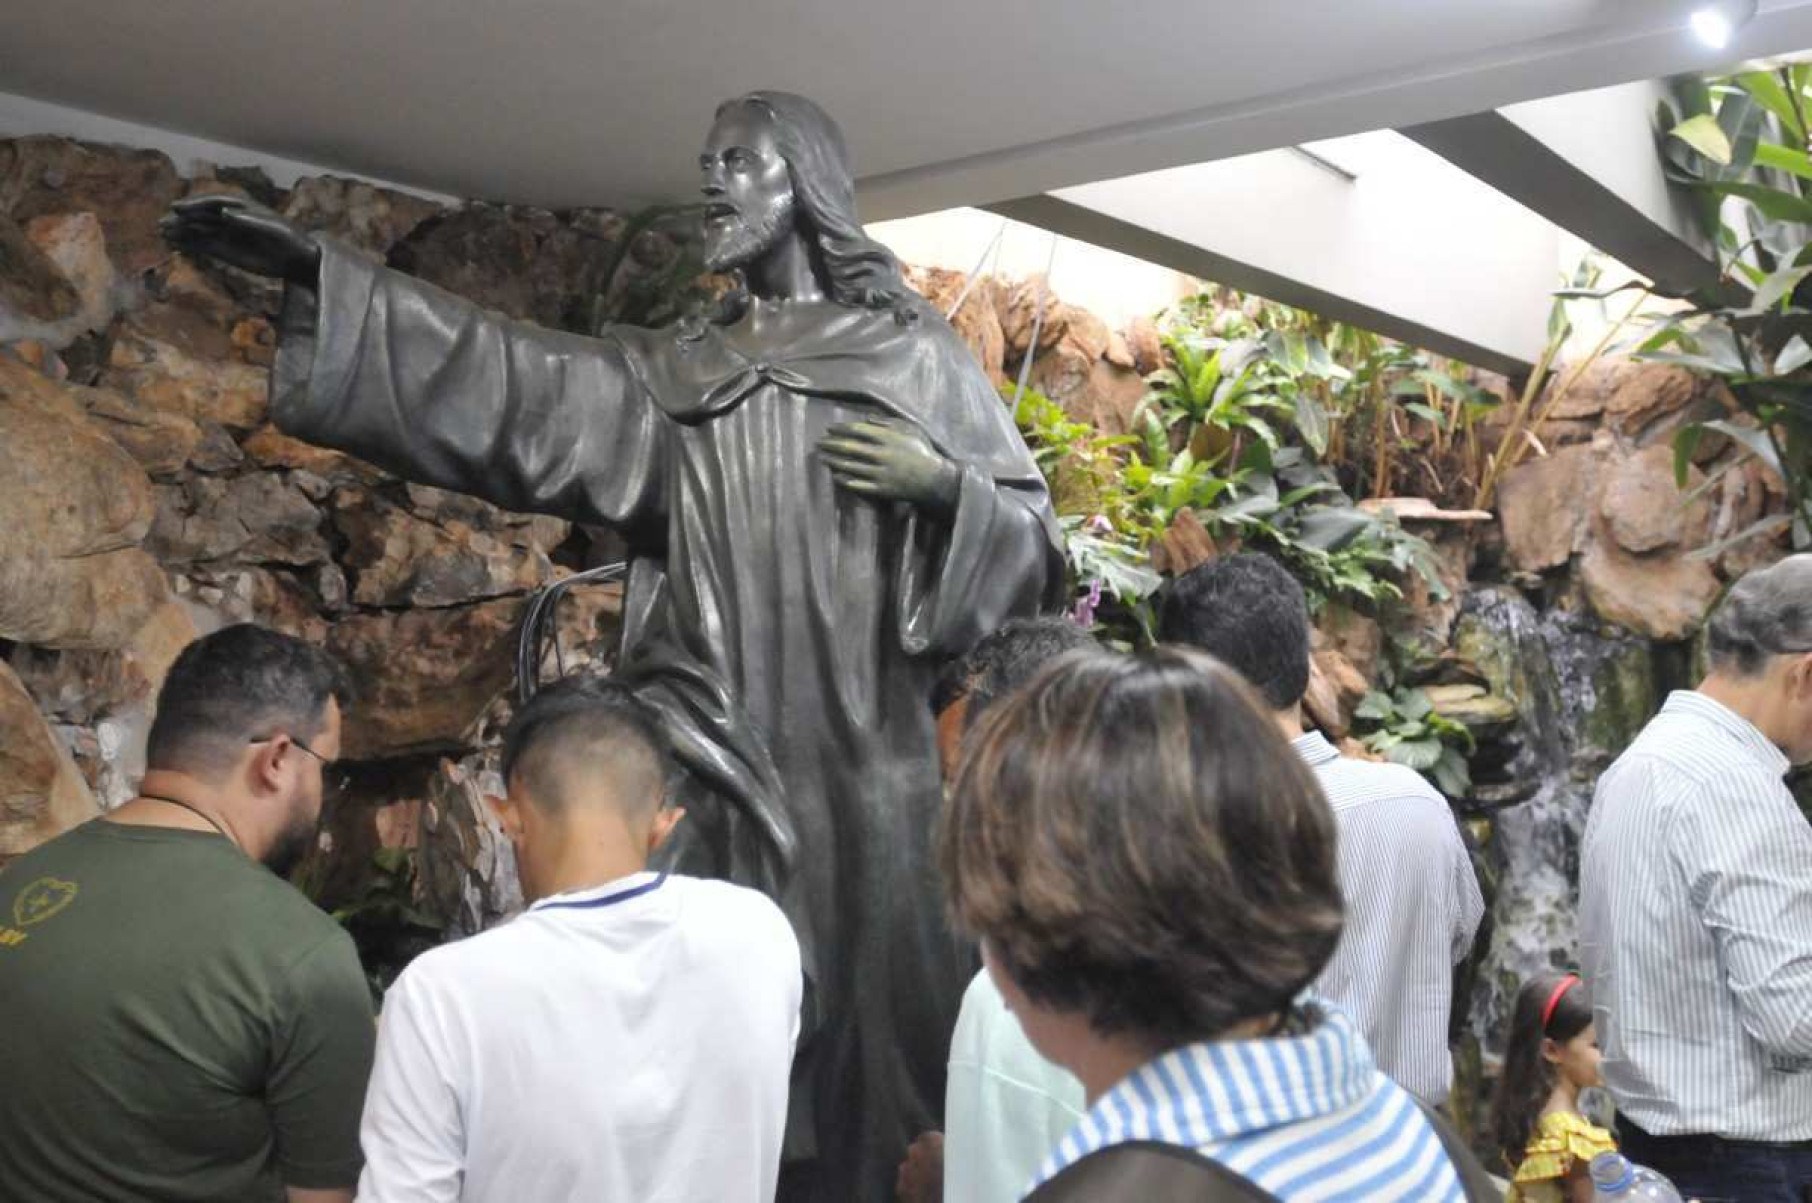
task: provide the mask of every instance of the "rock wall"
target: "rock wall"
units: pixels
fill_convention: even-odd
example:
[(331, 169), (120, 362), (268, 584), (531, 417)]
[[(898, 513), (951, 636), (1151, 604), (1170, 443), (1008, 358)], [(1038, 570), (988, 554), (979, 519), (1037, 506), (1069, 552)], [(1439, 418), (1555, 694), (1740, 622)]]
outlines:
[[(158, 152), (42, 137), (0, 141), (0, 466), (9, 485), (0, 510), (0, 862), (130, 796), (156, 689), (175, 654), (200, 632), (251, 619), (322, 642), (346, 661), (362, 689), (347, 715), (346, 756), (356, 762), (353, 793), (333, 809), (302, 882), (378, 947), (394, 937), (475, 930), (517, 905), (516, 888), (482, 798), (498, 788), (490, 749), (506, 717), (523, 596), (560, 575), (614, 558), (612, 537), (400, 481), (368, 464), (285, 437), (265, 417), (279, 288), (264, 280), (171, 254), (156, 224), (175, 198), (221, 192), (250, 197), (385, 262), (512, 316), (584, 333), (608, 318), (657, 324), (710, 297), (718, 283), (698, 277), (696, 249), (682, 234), (607, 210), (548, 211), (470, 204), (448, 207), (353, 180), (319, 176), (280, 190), (258, 171), (201, 165), (188, 177)], [(1003, 382), (1039, 336), (1032, 382), (1081, 417), (1125, 431), (1159, 353), (1154, 329), (1126, 338), (1030, 282), (980, 280), (954, 318), (991, 377)], [(567, 665), (603, 664), (615, 635), (619, 595), (612, 586), (572, 592), (559, 619)], [(931, 271), (913, 280), (946, 309), (964, 289), (960, 275)]]
[[(613, 314), (658, 321), (689, 291), (689, 245), (607, 211), (549, 212), (472, 204), (451, 208), (353, 181), (321, 176), (281, 191), (255, 171), (202, 169), (187, 179), (159, 153), (39, 137), (0, 142), (0, 478), (9, 486), (0, 498), (0, 862), (130, 795), (156, 689), (177, 651), (198, 633), (248, 618), (324, 642), (348, 663), (363, 689), (348, 713), (346, 755), (358, 762), (353, 793), (333, 812), (304, 875), (327, 906), (417, 929), (473, 930), (517, 904), (507, 862), (484, 815), (483, 792), (497, 788), (487, 747), (507, 715), (519, 614), (527, 591), (611, 556), (610, 537), (397, 480), (367, 464), (287, 438), (268, 424), (264, 411), (278, 289), (263, 280), (171, 255), (155, 230), (170, 201), (187, 194), (227, 192), (254, 197), (303, 224), (513, 316), (580, 331)], [(600, 663), (614, 640), (619, 598), (614, 586), (574, 589), (559, 618), (567, 665)]]
[[(710, 294), (684, 238), (604, 210), (550, 212), (474, 204), (447, 207), (352, 180), (318, 176), (281, 191), (255, 171), (202, 167), (189, 178), (156, 152), (29, 137), (0, 143), (0, 478), (13, 485), (0, 500), (0, 861), (129, 796), (157, 683), (184, 642), (225, 622), (253, 619), (325, 642), (364, 684), (346, 727), (356, 786), (330, 818), (304, 881), (374, 946), (476, 929), (517, 905), (516, 888), (482, 799), (498, 788), (490, 749), (506, 716), (524, 594), (570, 571), (612, 559), (612, 537), (399, 481), (362, 462), (285, 438), (264, 417), (278, 290), (267, 282), (169, 254), (155, 223), (177, 196), (224, 191), (252, 197), (373, 256), (510, 315), (584, 332), (608, 317), (659, 323)], [(1402, 508), (1403, 521), (1431, 538), (1452, 597), (1435, 597), (1412, 580), (1407, 611), (1373, 616), (1329, 606), (1317, 630), (1310, 711), (1334, 737), (1348, 735), (1355, 705), (1381, 678), (1393, 642), (1432, 656), (1427, 680), (1466, 700), (1485, 690), (1518, 713), (1474, 763), (1481, 786), (1466, 809), (1498, 892), (1470, 1014), (1475, 1044), (1493, 1045), (1504, 989), (1544, 961), (1571, 961), (1571, 873), (1590, 780), (1646, 717), (1661, 689), (1689, 677), (1686, 645), (1726, 580), (1781, 553), (1779, 539), (1727, 540), (1784, 504), (1780, 481), (1719, 435), (1698, 444), (1686, 494), (1674, 485), (1671, 436), (1686, 420), (1730, 411), (1726, 395), (1681, 369), (1606, 360), (1583, 371), (1534, 432), (1537, 451), (1501, 481), (1498, 520)], [(1043, 284), (909, 269), (911, 282), (952, 319), (990, 377), (1005, 384), (1033, 353), (1029, 382), (1083, 421), (1124, 434), (1164, 352), (1150, 322), (1117, 333)], [(617, 592), (576, 589), (559, 619), (568, 664), (603, 664), (617, 627)], [(1207, 533), (1187, 514), (1156, 552), (1163, 570), (1181, 570), (1215, 552)]]

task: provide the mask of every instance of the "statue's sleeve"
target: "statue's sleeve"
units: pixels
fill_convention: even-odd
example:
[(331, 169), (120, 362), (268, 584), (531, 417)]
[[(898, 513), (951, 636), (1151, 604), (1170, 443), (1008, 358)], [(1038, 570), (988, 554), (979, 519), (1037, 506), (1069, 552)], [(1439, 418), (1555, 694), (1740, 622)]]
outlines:
[(504, 318), (419, 280), (382, 268), (325, 239), (317, 289), (288, 288), (272, 377), (272, 419), (288, 434), (353, 454), (413, 481), (475, 495), (511, 510), (547, 513), (583, 522), (617, 525), (646, 521), (660, 504), (666, 418), (656, 411), (615, 338), (583, 338)]
[(919, 386), (928, 411), (927, 434), (963, 468), (955, 512), (945, 519), (914, 515), (909, 521), (897, 577), (898, 624), (904, 650), (913, 655), (955, 656), (1009, 619), (1036, 615), (1060, 605), (1064, 586), (1064, 567), (1059, 529), (1046, 486), (1000, 398), (966, 350), (954, 337), (936, 338)]

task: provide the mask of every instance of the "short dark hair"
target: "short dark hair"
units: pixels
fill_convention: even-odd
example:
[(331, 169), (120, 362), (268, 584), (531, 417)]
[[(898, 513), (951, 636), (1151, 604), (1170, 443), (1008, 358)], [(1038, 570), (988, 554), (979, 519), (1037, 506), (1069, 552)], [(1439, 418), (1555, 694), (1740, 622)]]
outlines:
[(972, 728), (981, 714), (1004, 697), (1021, 687), (1057, 658), (1071, 651), (1099, 646), (1091, 635), (1070, 619), (1057, 616), (1013, 619), (978, 640), (964, 656), (952, 663), (940, 677), (933, 695), (933, 713), (940, 713), (962, 698), (968, 699), (964, 725)]
[(1788, 556), (1767, 567), (1751, 571), (1735, 583), (1709, 621), (1707, 632), (1707, 655), (1710, 666), (1742, 676), (1755, 676), (1774, 655), (1812, 652), (1812, 553)]
[(1235, 669), (1261, 694), (1274, 712), (1297, 704), (1307, 692), (1310, 673), (1310, 630), (1306, 597), (1300, 584), (1274, 559), (1254, 552), (1211, 559), (1174, 580), (1162, 599), (1158, 628), (1160, 641), (1201, 649)]
[(155, 717), (147, 737), (146, 767), (153, 770), (174, 770), (208, 778), (231, 767), (253, 740), (283, 732), (306, 743), (323, 732), (329, 699), (347, 702), (352, 695), (343, 668), (328, 652), (297, 638), (252, 623), (228, 626), (191, 642), (174, 660), (158, 693)]
[(984, 718), (958, 776), (940, 831), (939, 854), (948, 901), (959, 927), (982, 939), (998, 966), (1036, 1003), (1080, 1014), (1101, 1034), (1129, 1033), (1171, 1047), (1211, 1037), (1242, 1021), (1281, 1011), (1320, 972), (1339, 940), (1343, 910), (1336, 877), (1334, 817), (1316, 781), (1237, 674), (1198, 652), (1162, 647), (1134, 658), (1103, 652), (1068, 654)]
[(670, 744), (658, 716), (625, 685), (597, 675), (581, 674), (563, 679), (538, 691), (513, 717), (505, 731), (500, 767), (506, 785), (519, 781), (530, 802), (548, 812), (559, 812), (574, 799), (575, 787), (587, 781), (608, 782), (618, 802), (631, 811), (654, 810), (664, 799), (671, 768)]

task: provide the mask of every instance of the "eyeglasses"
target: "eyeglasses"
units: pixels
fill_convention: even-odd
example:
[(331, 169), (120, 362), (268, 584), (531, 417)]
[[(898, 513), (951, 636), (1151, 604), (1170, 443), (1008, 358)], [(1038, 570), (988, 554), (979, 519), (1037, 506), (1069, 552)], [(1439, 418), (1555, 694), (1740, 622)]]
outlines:
[[(351, 772), (338, 766), (338, 761), (325, 757), (300, 738), (290, 735), (291, 744), (320, 762), (324, 791), (328, 794), (336, 797), (344, 795), (351, 781)], [(246, 742), (251, 745), (270, 742), (278, 736), (273, 735), (251, 739)]]

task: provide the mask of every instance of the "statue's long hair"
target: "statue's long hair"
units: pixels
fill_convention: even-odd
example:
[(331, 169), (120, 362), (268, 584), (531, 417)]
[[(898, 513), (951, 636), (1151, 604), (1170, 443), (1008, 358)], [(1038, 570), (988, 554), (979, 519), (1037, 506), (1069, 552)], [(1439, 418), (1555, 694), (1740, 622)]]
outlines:
[[(797, 209), (816, 245), (829, 297), (839, 303), (873, 309), (891, 309), (909, 321), (916, 296), (904, 282), (899, 261), (889, 249), (865, 235), (856, 211), (853, 173), (840, 127), (815, 102), (795, 94), (763, 89), (723, 102), (717, 113), (742, 105), (756, 107), (772, 121), (777, 148), (787, 163)], [(746, 292), (727, 298), (726, 316), (735, 317), (747, 304)]]

